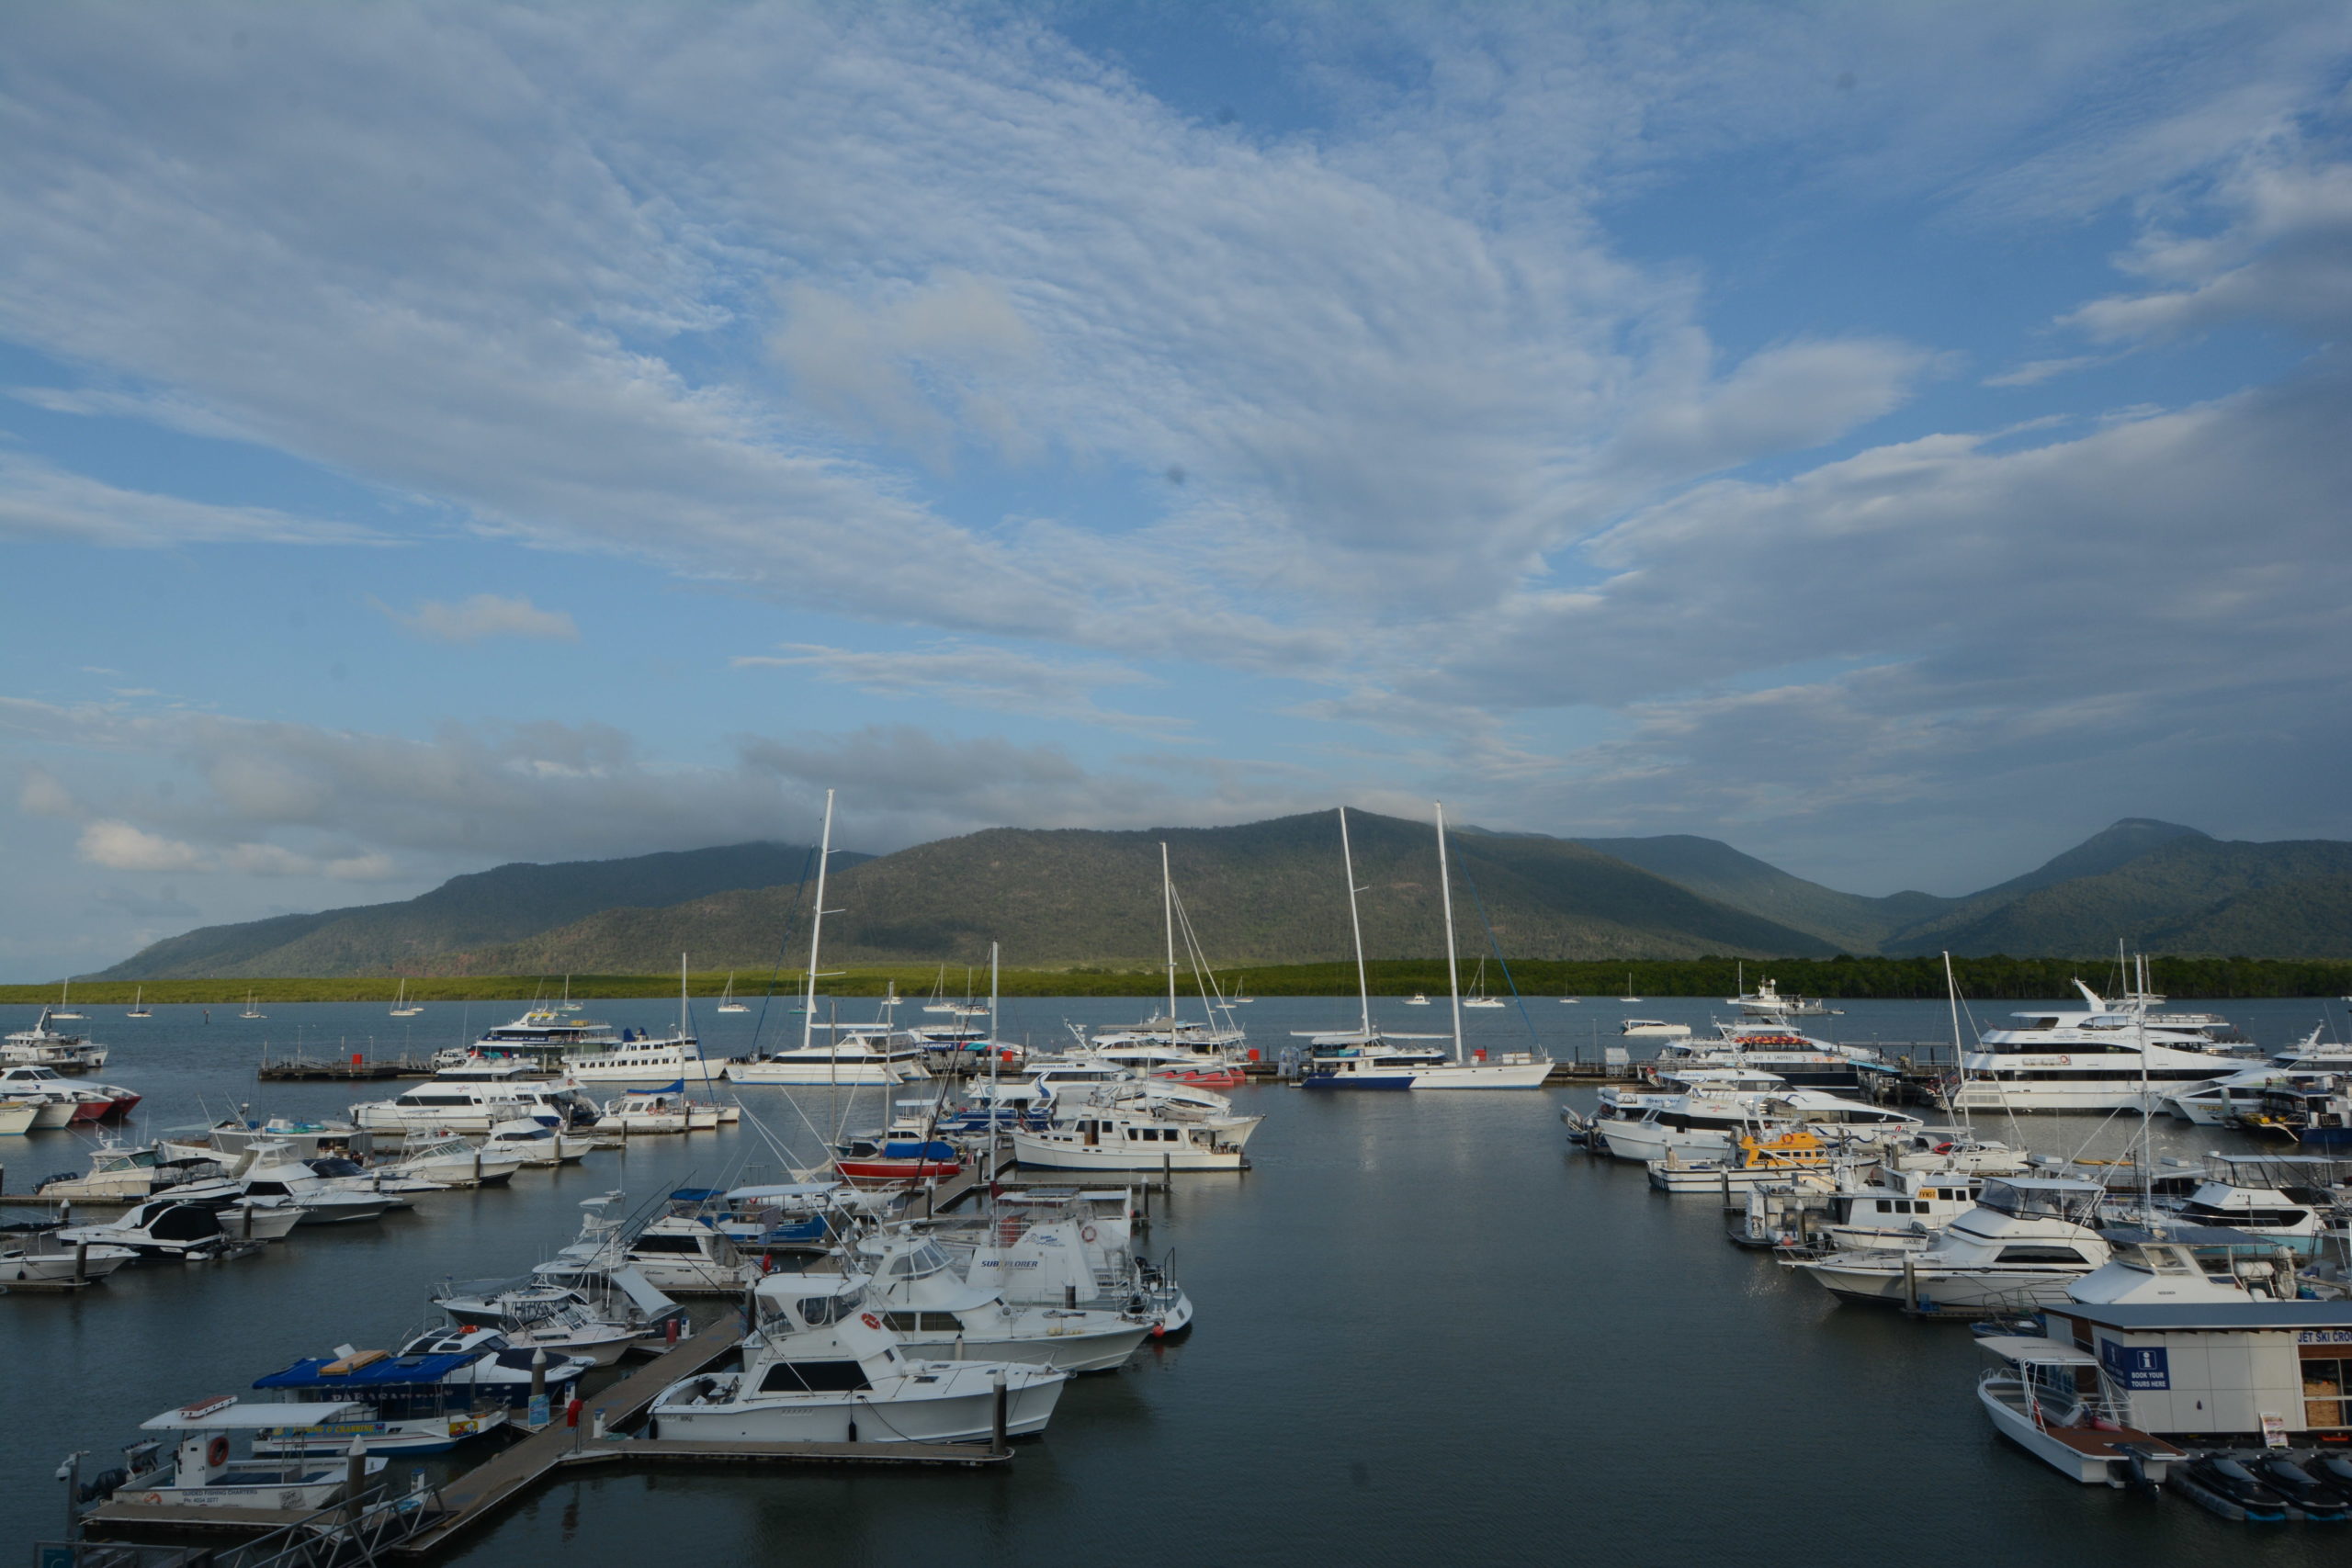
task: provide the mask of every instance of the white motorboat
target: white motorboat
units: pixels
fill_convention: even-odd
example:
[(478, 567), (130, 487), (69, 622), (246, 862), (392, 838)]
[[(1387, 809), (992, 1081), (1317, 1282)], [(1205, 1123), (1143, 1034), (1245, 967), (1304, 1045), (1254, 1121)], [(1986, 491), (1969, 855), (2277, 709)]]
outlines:
[(493, 1329), (514, 1348), (586, 1359), (598, 1366), (615, 1365), (629, 1348), (660, 1331), (637, 1313), (616, 1315), (598, 1306), (586, 1292), (574, 1287), (533, 1280), (492, 1282), (479, 1290), (448, 1285), (434, 1301), (459, 1325)]
[[(2158, 1208), (2188, 1224), (2229, 1228), (2270, 1240), (2306, 1256), (2316, 1250), (2336, 1201), (2324, 1184), (2329, 1161), (2320, 1160), (2311, 1186), (2292, 1184), (2293, 1159), (2257, 1156), (2208, 1156), (2213, 1174), (2182, 1197), (2156, 1200)], [(2286, 1177), (2294, 1190), (2272, 1183)]]
[(648, 1435), (662, 1439), (783, 1441), (975, 1442), (991, 1438), (1001, 1390), (1007, 1437), (1032, 1434), (1045, 1428), (1069, 1374), (1053, 1368), (1020, 1362), (931, 1360), (910, 1357), (866, 1301), (859, 1280), (828, 1278), (831, 1293), (805, 1293), (798, 1277), (786, 1275), (761, 1281), (753, 1293), (760, 1320), (743, 1349), (743, 1371), (689, 1378), (662, 1392), (651, 1406)]
[(481, 1145), (454, 1134), (430, 1134), (408, 1138), (397, 1156), (372, 1168), (371, 1174), (427, 1182), (445, 1188), (468, 1188), (507, 1183), (525, 1162), (522, 1156), (510, 1145)]
[(1122, 1365), (1157, 1325), (1152, 1316), (1085, 1306), (1012, 1305), (996, 1291), (971, 1284), (956, 1271), (948, 1253), (928, 1235), (900, 1234), (872, 1237), (855, 1249), (872, 1273), (869, 1301), (909, 1356), (1009, 1360), (1054, 1367), (1071, 1373), (1108, 1371)]
[(527, 1117), (494, 1124), (487, 1135), (484, 1147), (516, 1154), (524, 1165), (551, 1167), (580, 1161), (596, 1145), (594, 1137), (563, 1131)]
[(299, 1214), (298, 1224), (345, 1224), (379, 1219), (392, 1210), (409, 1206), (406, 1199), (378, 1190), (356, 1190), (327, 1180), (304, 1165), (292, 1161), (284, 1148), (257, 1148), (254, 1164), (240, 1175), (246, 1202), (262, 1209), (292, 1209)]
[(740, 1106), (686, 1098), (683, 1079), (659, 1089), (630, 1092), (605, 1102), (598, 1124), (599, 1133), (630, 1135), (670, 1134), (711, 1130), (741, 1119)]
[(0, 1238), (0, 1290), (10, 1284), (53, 1285), (81, 1280), (102, 1280), (125, 1264), (137, 1260), (139, 1254), (130, 1248), (99, 1244), (68, 1245), (58, 1241), (54, 1230)]
[(18, 1135), (30, 1132), (46, 1108), (42, 1103), (26, 1100), (0, 1099), (0, 1135)]
[[(307, 1512), (325, 1507), (344, 1497), (348, 1468), (339, 1455), (331, 1462), (298, 1458), (233, 1460), (231, 1436), (275, 1430), (288, 1425), (346, 1423), (367, 1417), (367, 1405), (350, 1403), (247, 1403), (226, 1395), (168, 1412), (141, 1423), (141, 1429), (179, 1434), (168, 1449), (153, 1439), (126, 1450), (125, 1477), (112, 1493), (115, 1500), (147, 1506), (205, 1506)], [(379, 1473), (389, 1461), (368, 1460), (363, 1474)]]
[(1951, 1221), (1930, 1247), (1919, 1251), (1848, 1252), (1792, 1264), (1840, 1299), (1907, 1306), (1920, 1312), (2023, 1310), (2064, 1301), (2068, 1284), (2109, 1260), (2112, 1248), (2092, 1224), (2107, 1189), (2088, 1181), (2007, 1177), (1988, 1179), (1975, 1207)]
[(0, 1097), (39, 1104), (44, 1108), (32, 1125), (43, 1129), (116, 1119), (136, 1104), (140, 1097), (131, 1091), (71, 1082), (51, 1066), (38, 1065), (17, 1065), (0, 1068)]
[(1686, 1038), (1693, 1032), (1689, 1025), (1653, 1019), (1640, 1019), (1627, 1018), (1620, 1026), (1621, 1035), (1631, 1037)]
[(933, 1232), (960, 1261), (965, 1279), (1017, 1304), (1099, 1306), (1153, 1320), (1159, 1335), (1175, 1335), (1190, 1327), (1193, 1319), (1193, 1305), (1162, 1261), (1154, 1264), (1136, 1250), (1132, 1190), (1125, 1187), (1097, 1190), (1035, 1189), (996, 1199), (993, 1216), (981, 1220), (976, 1229)]
[(2129, 1393), (2115, 1386), (2098, 1357), (2067, 1341), (2031, 1336), (1994, 1336), (1978, 1338), (1977, 1345), (2003, 1363), (1983, 1374), (1978, 1382), (1979, 1402), (1999, 1435), (2076, 1482), (2124, 1487), (2134, 1480), (2161, 1484), (2172, 1465), (2188, 1461), (2189, 1455), (2172, 1443), (2132, 1427)]
[(621, 1247), (621, 1259), (637, 1269), (650, 1285), (666, 1294), (733, 1294), (759, 1274), (759, 1264), (744, 1258), (729, 1237), (710, 1224), (687, 1214), (669, 1213), (655, 1218)]
[(1687, 1066), (1737, 1067), (1772, 1073), (1792, 1087), (1876, 1097), (1899, 1082), (1899, 1069), (1869, 1047), (1840, 1044), (1800, 1033), (1785, 1024), (1745, 1021), (1716, 1024), (1716, 1039), (1691, 1038), (1664, 1044), (1643, 1070), (1645, 1075), (1660, 1077)]
[(1969, 1171), (1883, 1170), (1878, 1180), (1861, 1185), (1843, 1184), (1834, 1194), (1826, 1215), (1808, 1239), (1827, 1252), (1924, 1250), (1949, 1224), (1975, 1206), (1982, 1190), (1982, 1179)]
[(214, 1179), (225, 1175), (225, 1168), (218, 1157), (167, 1158), (153, 1145), (128, 1145), (107, 1139), (91, 1152), (87, 1175), (53, 1177), (40, 1182), (35, 1190), (46, 1198), (81, 1202), (127, 1203), (148, 1198), (191, 1180)]
[(1418, 1007), (1427, 1007), (1432, 1004), (1425, 993), (1416, 993), (1407, 998), (1403, 1005)]
[(551, 1008), (536, 1006), (511, 1022), (490, 1029), (469, 1048), (451, 1047), (435, 1057), (436, 1066), (489, 1061), (516, 1064), (543, 1074), (576, 1082), (613, 1085), (660, 1083), (679, 1079), (707, 1083), (721, 1076), (725, 1063), (704, 1059), (690, 1023), (684, 965), (682, 961), (679, 1023), (664, 1037), (628, 1028), (616, 1032), (607, 1023), (574, 1016), (578, 1010), (563, 1004)]
[(225, 1225), (223, 1214), (210, 1206), (164, 1198), (146, 1201), (107, 1224), (61, 1227), (52, 1234), (59, 1244), (69, 1247), (82, 1243), (129, 1249), (141, 1258), (206, 1261), (237, 1256), (245, 1249), (244, 1240)]
[(1691, 1092), (1657, 1098), (1639, 1117), (1597, 1121), (1594, 1131), (1612, 1157), (1646, 1162), (1677, 1155), (1686, 1157), (1719, 1156), (1729, 1153), (1738, 1139), (1801, 1124), (1833, 1144), (1857, 1149), (1886, 1137), (1905, 1135), (1923, 1124), (1917, 1116), (1814, 1090), (1786, 1089), (1758, 1092)]
[(258, 1120), (241, 1113), (204, 1127), (170, 1129), (158, 1143), (159, 1151), (172, 1159), (240, 1156), (257, 1144), (288, 1145), (296, 1157), (305, 1160), (331, 1156), (364, 1160), (373, 1155), (374, 1134), (347, 1121), (312, 1121), (277, 1116)]
[(1796, 995), (1783, 996), (1778, 991), (1776, 981), (1767, 978), (1761, 981), (1754, 993), (1746, 992), (1727, 1000), (1727, 1005), (1737, 1006), (1747, 1018), (1777, 1021), (1791, 1018), (1829, 1015), (1833, 1011), (1823, 1001)]
[(1768, 1131), (1742, 1135), (1728, 1154), (1690, 1159), (1676, 1153), (1646, 1164), (1648, 1181), (1657, 1190), (1676, 1194), (1727, 1194), (1762, 1185), (1781, 1183), (1809, 1173), (1856, 1169), (1868, 1163), (1868, 1156), (1857, 1154), (1825, 1140), (1806, 1126), (1791, 1126), (1777, 1132)]

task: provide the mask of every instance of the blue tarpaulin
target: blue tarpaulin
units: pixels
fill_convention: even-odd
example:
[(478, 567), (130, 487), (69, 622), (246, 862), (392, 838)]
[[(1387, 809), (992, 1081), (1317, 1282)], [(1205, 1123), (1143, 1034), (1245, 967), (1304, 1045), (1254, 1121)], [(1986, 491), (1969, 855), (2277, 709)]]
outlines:
[(481, 1351), (387, 1358), (346, 1372), (329, 1374), (323, 1370), (334, 1362), (327, 1358), (306, 1359), (284, 1371), (257, 1379), (252, 1386), (258, 1389), (296, 1388), (345, 1388), (437, 1384), (450, 1373), (480, 1359)]

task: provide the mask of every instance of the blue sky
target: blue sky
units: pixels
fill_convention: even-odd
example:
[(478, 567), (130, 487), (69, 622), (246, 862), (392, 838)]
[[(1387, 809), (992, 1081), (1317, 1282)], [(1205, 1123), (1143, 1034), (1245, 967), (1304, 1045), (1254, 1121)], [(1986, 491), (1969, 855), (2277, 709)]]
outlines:
[(2339, 6), (174, 6), (84, 5), (0, 15), (0, 550), (12, 631), (0, 670), (0, 976), (93, 969), (188, 925), (407, 896), (469, 868), (808, 833), (824, 788), (842, 790), (842, 840), (876, 851), (992, 824), (1130, 827), (1243, 820), (1341, 801), (1555, 833), (1705, 832), (1840, 887), (1961, 891), (1998, 880), (2127, 814), (2252, 839), (2352, 835), (2344, 694), (2352, 295), (2352, 15)]

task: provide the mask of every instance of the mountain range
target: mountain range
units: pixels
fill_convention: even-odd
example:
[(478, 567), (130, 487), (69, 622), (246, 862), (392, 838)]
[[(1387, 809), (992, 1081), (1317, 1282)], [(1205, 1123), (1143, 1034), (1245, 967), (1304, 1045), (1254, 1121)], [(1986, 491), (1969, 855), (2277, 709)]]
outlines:
[[(1958, 898), (1915, 892), (1865, 897), (1802, 879), (1713, 839), (1687, 835), (1578, 840), (1464, 829), (1453, 838), (1456, 918), (1465, 954), (1494, 944), (1513, 958), (1578, 959), (1954, 953), (2093, 957), (2116, 950), (2308, 958), (2352, 955), (2352, 842), (2228, 842), (2179, 825), (2128, 818), (2026, 874)], [(1163, 957), (1159, 845), (1206, 956), (1222, 969), (1344, 959), (1351, 947), (1336, 815), (1323, 812), (1225, 828), (1127, 831), (990, 829), (876, 857), (836, 851), (829, 878), (826, 962), (983, 964), (993, 941), (1012, 965), (1149, 965)], [(805, 962), (811, 849), (754, 843), (603, 862), (508, 865), (461, 877), (407, 901), (205, 928), (157, 943), (92, 979), (385, 974), (654, 973), (689, 953), (697, 969), (789, 967)], [(1351, 812), (1365, 949), (1372, 957), (1422, 957), (1443, 950), (1433, 837), (1427, 824)]]

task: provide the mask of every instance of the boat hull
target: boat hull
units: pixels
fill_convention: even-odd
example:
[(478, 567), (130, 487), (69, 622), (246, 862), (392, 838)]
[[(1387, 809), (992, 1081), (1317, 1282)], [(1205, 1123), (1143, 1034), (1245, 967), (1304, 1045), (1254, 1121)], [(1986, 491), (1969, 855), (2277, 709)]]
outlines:
[(1550, 1076), (1553, 1065), (1548, 1059), (1527, 1062), (1474, 1062), (1423, 1069), (1414, 1074), (1411, 1087), (1418, 1091), (1533, 1089), (1542, 1088)]
[(1951, 1273), (1916, 1269), (1908, 1278), (1900, 1268), (1862, 1269), (1823, 1261), (1795, 1265), (1839, 1300), (1872, 1304), (1913, 1306), (1923, 1312), (2017, 1310), (2067, 1302), (2067, 1287), (2089, 1269), (2065, 1273), (1989, 1270)]
[(889, 1087), (907, 1081), (910, 1075), (891, 1063), (865, 1061), (851, 1063), (791, 1062), (730, 1063), (724, 1071), (728, 1079), (735, 1084), (754, 1087)]
[(2143, 1472), (2151, 1483), (2163, 1483), (2169, 1462), (2185, 1460), (2187, 1454), (2164, 1439), (2127, 1427), (2045, 1427), (2028, 1412), (2016, 1379), (1989, 1378), (1978, 1385), (1979, 1399), (1999, 1435), (2078, 1483), (2122, 1486), (2131, 1481), (2131, 1456), (2120, 1451), (2120, 1445), (2132, 1444), (2140, 1450)]
[(899, 1331), (902, 1352), (921, 1359), (1003, 1361), (1051, 1367), (1070, 1373), (1113, 1371), (1124, 1364), (1151, 1333), (1155, 1324), (1136, 1323), (1105, 1333), (1011, 1337), (997, 1338), (932, 1336)]
[[(810, 1442), (982, 1442), (994, 1436), (994, 1390), (984, 1388), (930, 1400), (894, 1399), (878, 1403), (851, 1395), (806, 1395), (786, 1403), (769, 1395), (741, 1404), (671, 1404), (667, 1393), (656, 1404), (648, 1433), (657, 1440)], [(1046, 1428), (1065, 1383), (1056, 1379), (1006, 1390), (1007, 1436), (1030, 1436)]]
[(345, 1455), (356, 1438), (368, 1454), (417, 1454), (447, 1451), (508, 1424), (509, 1412), (501, 1407), (458, 1416), (395, 1421), (360, 1419), (306, 1427), (265, 1429), (253, 1445), (256, 1456)]
[(862, 1187), (895, 1185), (945, 1179), (960, 1174), (964, 1168), (961, 1160), (869, 1158), (843, 1158), (836, 1160), (836, 1167), (844, 1180)]
[(1018, 1162), (1024, 1168), (1104, 1171), (1179, 1171), (1237, 1170), (1245, 1168), (1245, 1156), (1238, 1145), (1207, 1150), (1193, 1145), (1161, 1145), (1150, 1149), (1106, 1145), (1092, 1147), (1078, 1143), (1060, 1143), (1016, 1129), (1012, 1136)]

